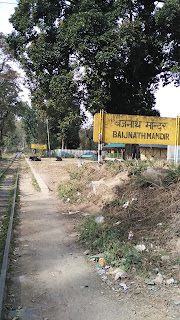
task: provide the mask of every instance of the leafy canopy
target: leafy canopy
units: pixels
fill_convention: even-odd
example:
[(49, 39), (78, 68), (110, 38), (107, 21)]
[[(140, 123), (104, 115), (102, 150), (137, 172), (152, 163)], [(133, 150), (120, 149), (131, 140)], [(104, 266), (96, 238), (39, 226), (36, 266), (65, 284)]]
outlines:
[(154, 110), (155, 102), (154, 94), (161, 77), (164, 84), (175, 80), (179, 85), (179, 60), (180, 0), (155, 1), (149, 0), (74, 0), (68, 1), (58, 0), (20, 0), (14, 14), (10, 20), (16, 30), (9, 37), (9, 43), (14, 52), (15, 57), (21, 62), (28, 76), (35, 103), (49, 115), (59, 114), (58, 120), (61, 121), (61, 135), (63, 135), (63, 123), (67, 127), (67, 117), (73, 109), (74, 120), (80, 116), (80, 102), (83, 102), (87, 109), (93, 114), (102, 108), (111, 113), (118, 113), (152, 115), (158, 115), (158, 111)]

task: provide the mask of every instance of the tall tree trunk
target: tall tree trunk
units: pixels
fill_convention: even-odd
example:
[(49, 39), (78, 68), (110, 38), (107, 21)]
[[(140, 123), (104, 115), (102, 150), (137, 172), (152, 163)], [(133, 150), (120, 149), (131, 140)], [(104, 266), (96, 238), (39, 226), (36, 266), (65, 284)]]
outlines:
[(64, 150), (64, 139), (62, 139), (61, 144), (62, 142), (61, 149)]
[(140, 152), (139, 145), (137, 144), (126, 144), (125, 147), (125, 159), (140, 159)]

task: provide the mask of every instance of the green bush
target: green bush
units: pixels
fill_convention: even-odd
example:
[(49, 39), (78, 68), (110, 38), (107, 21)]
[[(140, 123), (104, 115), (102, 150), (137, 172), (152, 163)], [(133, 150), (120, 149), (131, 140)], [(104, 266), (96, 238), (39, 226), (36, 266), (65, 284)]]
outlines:
[(78, 199), (82, 199), (82, 196), (78, 193), (81, 193), (82, 188), (80, 184), (74, 181), (66, 181), (68, 182), (61, 183), (58, 187), (58, 195), (64, 202), (68, 200), (66, 199), (70, 199), (71, 202), (77, 201)]
[(135, 265), (141, 266), (141, 255), (133, 246), (131, 242), (125, 245), (123, 241), (121, 240), (121, 236), (117, 228), (113, 228), (112, 226), (105, 223), (101, 224), (97, 224), (94, 217), (88, 217), (85, 222), (80, 228), (81, 233), (80, 238), (81, 241), (86, 244), (87, 247), (95, 254), (100, 253), (104, 253), (107, 264), (108, 264), (114, 267), (121, 267), (125, 270), (131, 269)]
[(162, 183), (164, 187), (168, 187), (170, 185), (174, 183), (177, 183), (179, 181), (180, 175), (180, 165), (177, 165), (179, 166), (172, 168), (174, 167), (169, 168), (169, 170), (168, 170), (166, 175), (163, 177), (162, 178)]

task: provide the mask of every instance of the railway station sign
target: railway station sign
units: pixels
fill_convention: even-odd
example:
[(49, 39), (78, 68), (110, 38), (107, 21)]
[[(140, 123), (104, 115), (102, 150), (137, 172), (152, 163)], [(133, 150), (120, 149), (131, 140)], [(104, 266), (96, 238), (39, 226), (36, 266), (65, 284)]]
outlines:
[(175, 118), (165, 118), (150, 116), (129, 115), (119, 114), (110, 114), (102, 112), (95, 114), (94, 119), (94, 128), (93, 139), (95, 142), (99, 142), (99, 135), (101, 135), (101, 142), (106, 143), (114, 143), (137, 144), (165, 145), (180, 145), (180, 124), (179, 117)]
[(43, 150), (47, 149), (47, 145), (46, 144), (42, 145), (44, 144), (31, 144), (31, 149), (45, 149)]

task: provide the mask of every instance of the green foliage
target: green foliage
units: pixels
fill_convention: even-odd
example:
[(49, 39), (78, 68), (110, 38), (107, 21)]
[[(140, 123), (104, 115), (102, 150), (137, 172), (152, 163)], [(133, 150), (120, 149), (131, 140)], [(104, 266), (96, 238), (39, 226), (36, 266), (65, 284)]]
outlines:
[(40, 192), (41, 190), (39, 185), (36, 179), (32, 173), (32, 183), (36, 191)]
[[(35, 0), (19, 2), (10, 20), (16, 30), (7, 38), (15, 56), (22, 64), (27, 73), (35, 104), (49, 115), (60, 120), (60, 136), (65, 135), (63, 122), (67, 124), (67, 117), (71, 110), (80, 110), (80, 102), (84, 102), (85, 107), (93, 114), (103, 107), (107, 112), (116, 113), (152, 115), (159, 115), (158, 111), (154, 110), (155, 102), (154, 94), (161, 76), (164, 84), (176, 78), (177, 82), (179, 78), (179, 41), (180, 7), (179, 0), (165, 0), (160, 8), (155, 1), (90, 0), (70, 1), (45, 0), (41, 3)], [(75, 115), (81, 116), (79, 111)], [(49, 108), (46, 102), (50, 103)]]
[(97, 253), (104, 253), (107, 264), (108, 264), (114, 267), (121, 267), (126, 270), (131, 269), (134, 265), (138, 265), (140, 268), (141, 262), (141, 254), (135, 249), (131, 243), (126, 244), (122, 241), (121, 236), (117, 230), (107, 223), (100, 224), (96, 223), (95, 218), (93, 217), (88, 217), (84, 223), (80, 228), (81, 233), (80, 240), (85, 243), (92, 252)]
[(64, 202), (68, 201), (70, 202), (74, 202), (78, 200), (79, 199), (81, 200), (83, 198), (81, 194), (82, 187), (81, 184), (76, 181), (69, 181), (65, 182), (62, 182), (58, 187), (58, 195)]
[(92, 127), (90, 128), (81, 128), (79, 132), (80, 144), (80, 149), (85, 150), (97, 150), (97, 143), (93, 142), (93, 129)]
[(165, 176), (163, 177), (162, 178), (162, 183), (164, 187), (169, 187), (171, 184), (176, 183), (179, 181), (180, 177), (180, 165), (179, 165), (174, 168), (173, 167), (168, 169), (168, 170)]
[(129, 168), (128, 173), (129, 176), (136, 175), (136, 176), (140, 176), (145, 169), (149, 166), (149, 162), (145, 161), (137, 160), (139, 161), (133, 160), (135, 161), (131, 160), (126, 160), (126, 166)]
[(11, 57), (9, 53), (9, 49), (4, 35), (0, 32), (0, 51), (1, 55), (0, 62), (0, 159), (1, 157), (1, 149), (4, 145), (4, 136), (8, 137), (11, 134), (17, 129), (15, 124), (17, 116), (22, 116), (24, 109), (24, 103), (22, 103), (19, 97), (20, 90), (19, 81), (19, 74), (10, 67), (8, 61)]

